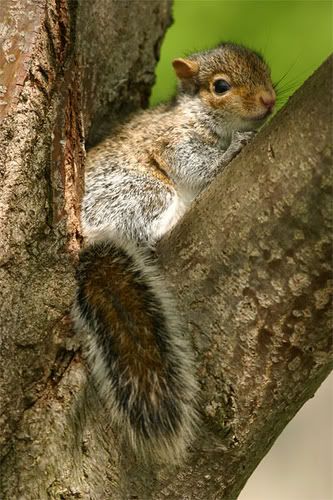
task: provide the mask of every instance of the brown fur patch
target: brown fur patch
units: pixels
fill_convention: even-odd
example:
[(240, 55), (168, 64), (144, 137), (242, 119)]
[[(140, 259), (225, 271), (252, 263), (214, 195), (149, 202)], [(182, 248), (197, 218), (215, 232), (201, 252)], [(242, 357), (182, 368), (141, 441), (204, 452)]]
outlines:
[(167, 172), (170, 168), (162, 157), (160, 153), (155, 150), (149, 154), (149, 162), (146, 164), (150, 174), (151, 174), (156, 178), (166, 184), (175, 187), (173, 182), (168, 175)]
[(103, 324), (111, 325), (111, 331), (107, 333), (112, 336), (112, 350), (117, 358), (120, 371), (128, 372), (128, 378), (132, 380), (140, 380), (139, 390), (144, 393), (153, 395), (157, 388), (150, 376), (152, 372), (157, 374), (161, 385), (161, 380), (164, 374), (164, 365), (155, 334), (156, 325), (153, 323), (153, 319), (145, 307), (145, 303), (142, 296), (147, 290), (140, 290), (140, 285), (135, 281), (133, 274), (129, 274), (127, 265), (111, 256), (96, 257), (87, 271), (83, 289), (85, 296), (89, 298), (89, 302), (101, 320)]

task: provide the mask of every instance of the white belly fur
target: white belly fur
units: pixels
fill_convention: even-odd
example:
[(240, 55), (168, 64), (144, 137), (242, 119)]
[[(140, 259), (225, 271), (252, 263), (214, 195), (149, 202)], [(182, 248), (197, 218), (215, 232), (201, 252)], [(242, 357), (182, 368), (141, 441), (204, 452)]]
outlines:
[(161, 237), (172, 229), (188, 209), (196, 194), (194, 192), (182, 189), (178, 189), (174, 197), (172, 202), (165, 212), (155, 221), (152, 227), (152, 233), (156, 235), (156, 240), (160, 239)]

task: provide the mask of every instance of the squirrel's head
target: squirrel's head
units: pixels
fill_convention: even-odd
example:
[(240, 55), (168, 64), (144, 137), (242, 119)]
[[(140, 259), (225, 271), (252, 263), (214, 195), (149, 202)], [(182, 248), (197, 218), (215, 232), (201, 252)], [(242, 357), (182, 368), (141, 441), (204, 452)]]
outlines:
[(185, 58), (173, 60), (173, 66), (180, 83), (180, 91), (184, 94), (197, 95), (208, 108), (216, 112), (229, 122), (232, 129), (239, 130), (249, 130), (258, 128), (271, 113), (275, 104), (276, 96), (271, 79), (270, 70), (261, 55), (242, 46), (230, 43), (224, 43), (212, 50), (198, 53)]

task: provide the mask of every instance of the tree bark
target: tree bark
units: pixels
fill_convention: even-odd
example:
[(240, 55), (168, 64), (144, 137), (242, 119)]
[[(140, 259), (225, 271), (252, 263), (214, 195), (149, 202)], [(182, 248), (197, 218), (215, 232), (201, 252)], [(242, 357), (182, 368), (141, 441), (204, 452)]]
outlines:
[(237, 497), (248, 478), (285, 426), (316, 390), (332, 369), (332, 221), (332, 104), (333, 100), (332, 61), (331, 56), (290, 100), (287, 105), (207, 190), (169, 237), (162, 242), (159, 249), (161, 262), (168, 278), (173, 284), (190, 330), (198, 356), (198, 375), (201, 382), (202, 394), (200, 405), (205, 426), (189, 465), (163, 489), (154, 489), (152, 498), (185, 498), (189, 490), (192, 498), (232, 499)]
[(108, 417), (87, 381), (86, 368), (80, 353), (80, 338), (72, 333), (68, 316), (75, 286), (74, 274), (77, 251), (80, 245), (79, 208), (83, 187), (84, 138), (91, 145), (100, 139), (118, 118), (139, 106), (146, 105), (162, 36), (171, 19), (169, 0), (131, 1), (2, 0), (0, 32), (3, 48), (0, 80), (0, 214), (1, 392), (1, 478), (0, 497), (5, 499), (126, 498), (236, 498), (245, 482), (289, 420), (317, 388), (332, 368), (329, 287), (332, 282), (331, 253), (331, 215), (329, 171), (332, 162), (331, 135), (332, 59), (326, 62), (276, 117), (206, 191), (167, 240), (159, 248), (161, 266), (176, 292), (197, 352), (198, 375), (203, 389), (201, 403), (203, 427), (186, 464), (177, 470), (138, 463), (118, 442), (116, 429), (110, 428)]
[[(114, 117), (146, 103), (154, 77), (154, 69), (163, 35), (170, 22), (170, 0), (136, 1), (102, 0), (98, 2), (65, 0), (2, 0), (0, 8), (1, 66), (0, 83), (0, 232), (1, 236), (0, 269), (1, 338), (0, 369), (1, 445), (0, 496), (7, 499), (68, 498), (111, 498), (118, 489), (119, 471), (117, 454), (98, 446), (98, 425), (85, 426), (84, 444), (75, 456), (80, 465), (75, 462), (71, 437), (74, 433), (71, 413), (75, 396), (85, 384), (86, 372), (79, 355), (79, 341), (70, 329), (69, 312), (75, 289), (75, 261), (80, 244), (79, 221), (79, 207), (83, 188), (84, 134), (93, 143), (96, 139), (95, 128), (102, 118), (112, 121)], [(109, 446), (116, 448), (111, 435)]]

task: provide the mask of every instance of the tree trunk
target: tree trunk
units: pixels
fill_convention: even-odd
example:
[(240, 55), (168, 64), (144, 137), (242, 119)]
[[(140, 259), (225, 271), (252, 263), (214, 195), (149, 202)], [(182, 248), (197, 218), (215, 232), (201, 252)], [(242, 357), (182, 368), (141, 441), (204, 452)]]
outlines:
[[(78, 216), (83, 187), (84, 133), (92, 143), (98, 138), (97, 127), (103, 119), (112, 122), (115, 116), (146, 104), (154, 76), (154, 69), (163, 35), (170, 22), (170, 0), (136, 1), (101, 0), (97, 2), (62, 0), (1, 0), (0, 13), (1, 58), (0, 91), (0, 223), (1, 245), (0, 258), (1, 350), (0, 355), (1, 397), (1, 480), (0, 497), (7, 499), (72, 498), (111, 498), (119, 489), (120, 468), (118, 454), (100, 446), (98, 424), (85, 427), (84, 441), (74, 460), (72, 447), (73, 423), (70, 417), (74, 399), (86, 382), (86, 371), (78, 353), (79, 343), (70, 328), (69, 312), (75, 289), (74, 276), (76, 255), (80, 244)], [(111, 450), (116, 448), (113, 439), (109, 442)]]
[(137, 463), (129, 451), (122, 449), (104, 411), (87, 382), (85, 365), (80, 355), (80, 338), (72, 333), (68, 316), (74, 292), (74, 269), (80, 241), (78, 215), (83, 186), (84, 137), (91, 145), (100, 139), (118, 118), (139, 106), (146, 105), (162, 36), (171, 19), (169, 0), (136, 1), (2, 0), (0, 34), (3, 48), (0, 81), (0, 204), (1, 402), (1, 499), (129, 498), (235, 498), (249, 476), (289, 420), (313, 393), (331, 370), (329, 285), (331, 281), (331, 216), (329, 170), (332, 162), (331, 133), (332, 60), (326, 62), (275, 118), (208, 189), (166, 241), (159, 246), (160, 260), (169, 281), (173, 284), (193, 338), (202, 393), (201, 405), (203, 426), (186, 465), (176, 470)]

